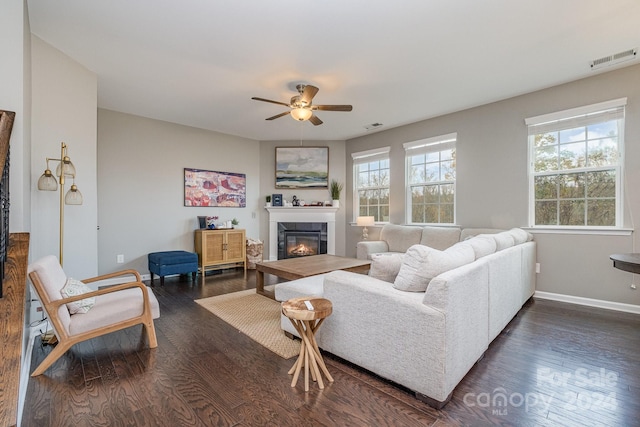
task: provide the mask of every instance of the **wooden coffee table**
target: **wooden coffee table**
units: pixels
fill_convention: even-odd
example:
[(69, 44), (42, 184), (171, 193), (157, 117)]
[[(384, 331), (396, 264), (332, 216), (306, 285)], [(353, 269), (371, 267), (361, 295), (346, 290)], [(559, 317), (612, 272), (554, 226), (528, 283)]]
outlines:
[(264, 273), (271, 274), (285, 279), (292, 280), (325, 273), (336, 270), (342, 270), (363, 273), (367, 272), (370, 267), (370, 260), (364, 260), (333, 255), (324, 254), (319, 255), (291, 258), (276, 261), (262, 262), (256, 264), (256, 293), (275, 299), (274, 293), (264, 290)]

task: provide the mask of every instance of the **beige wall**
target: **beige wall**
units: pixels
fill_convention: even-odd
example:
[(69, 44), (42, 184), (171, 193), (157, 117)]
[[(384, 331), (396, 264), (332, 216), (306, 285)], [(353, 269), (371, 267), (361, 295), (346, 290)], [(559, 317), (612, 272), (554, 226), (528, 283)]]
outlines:
[[(625, 140), (625, 187), (625, 226), (630, 228), (634, 225), (632, 219), (640, 217), (640, 192), (635, 190), (640, 184), (640, 68), (639, 64), (529, 94), (362, 137), (347, 141), (346, 152), (349, 172), (351, 168), (351, 153), (383, 146), (391, 145), (391, 223), (405, 223), (404, 158), (402, 143), (457, 131), (457, 224), (466, 227), (491, 227), (504, 228), (528, 226), (527, 132), (525, 118), (627, 96)], [(611, 267), (610, 254), (637, 251), (639, 239), (630, 235), (536, 234), (541, 271), (537, 279), (537, 290), (552, 293), (624, 303), (640, 305), (640, 292), (629, 289), (634, 277)], [(347, 255), (355, 255), (354, 247), (360, 235), (359, 227), (353, 227), (347, 240)], [(353, 179), (351, 173), (347, 173), (348, 198), (352, 198)], [(353, 212), (350, 206), (346, 216), (352, 219)], [(371, 234), (374, 239), (379, 230), (372, 230)]]
[[(97, 76), (93, 73), (60, 51), (33, 35), (31, 39), (33, 68), (32, 73), (32, 131), (31, 174), (32, 222), (31, 253), (34, 260), (49, 254), (59, 255), (59, 192), (37, 191), (37, 181), (46, 168), (46, 158), (60, 158), (61, 141), (67, 143), (69, 156), (76, 167), (76, 183), (83, 196), (83, 204), (79, 206), (65, 206), (64, 219), (64, 268), (68, 275), (79, 279), (96, 276), (98, 269), (97, 234), (98, 200), (96, 176), (97, 136)], [(51, 161), (48, 166), (54, 174), (59, 162)], [(65, 194), (72, 183), (68, 178), (65, 183)]]
[[(260, 229), (259, 216), (264, 203), (260, 193), (260, 142), (243, 138), (107, 110), (99, 109), (98, 114), (98, 160), (99, 234), (98, 244), (100, 273), (105, 273), (124, 268), (135, 268), (143, 274), (148, 274), (147, 256), (149, 252), (172, 250), (194, 251), (194, 231), (197, 227), (197, 216), (219, 216), (220, 220), (239, 219), (239, 228), (245, 228), (247, 237), (258, 238)], [(246, 208), (184, 207), (184, 167), (247, 174), (247, 204)], [(125, 264), (116, 264), (117, 254), (124, 254)]]

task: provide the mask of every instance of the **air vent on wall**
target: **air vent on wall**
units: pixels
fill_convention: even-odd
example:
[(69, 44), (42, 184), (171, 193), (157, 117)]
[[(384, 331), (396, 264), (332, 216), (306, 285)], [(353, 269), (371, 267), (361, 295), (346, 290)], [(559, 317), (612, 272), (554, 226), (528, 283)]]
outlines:
[(597, 69), (616, 64), (622, 62), (634, 59), (636, 58), (637, 48), (635, 48), (615, 54), (596, 59), (590, 62), (591, 69)]
[(374, 123), (367, 125), (364, 126), (367, 131), (383, 126), (383, 124), (381, 123), (375, 122), (377, 123)]

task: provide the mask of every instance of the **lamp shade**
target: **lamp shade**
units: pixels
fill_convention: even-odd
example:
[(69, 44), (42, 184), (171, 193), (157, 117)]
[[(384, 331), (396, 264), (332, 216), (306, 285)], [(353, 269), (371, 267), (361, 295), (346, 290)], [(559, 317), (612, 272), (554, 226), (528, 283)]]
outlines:
[(72, 184), (72, 185), (69, 190), (65, 196), (65, 204), (70, 205), (81, 205), (83, 202), (83, 197), (81, 193), (75, 184)]
[(47, 169), (41, 176), (38, 181), (38, 190), (51, 191), (56, 191), (58, 187), (57, 181), (52, 174), (51, 170)]
[(375, 217), (373, 216), (359, 216), (356, 221), (356, 225), (359, 226), (366, 226), (364, 227), (376, 225), (375, 224)]
[(305, 108), (296, 108), (292, 110), (291, 110), (290, 114), (295, 120), (302, 121), (308, 120), (313, 114), (312, 110)]
[(59, 176), (63, 175), (68, 176), (76, 176), (76, 171), (75, 167), (71, 161), (68, 156), (64, 156), (61, 162), (58, 163), (56, 170), (56, 175)]

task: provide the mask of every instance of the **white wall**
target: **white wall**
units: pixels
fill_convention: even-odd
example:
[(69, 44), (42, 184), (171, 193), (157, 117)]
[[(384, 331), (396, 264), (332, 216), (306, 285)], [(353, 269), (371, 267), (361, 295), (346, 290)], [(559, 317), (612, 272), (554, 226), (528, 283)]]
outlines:
[[(97, 272), (97, 172), (96, 168), (97, 144), (97, 78), (95, 74), (33, 34), (32, 38), (32, 100), (32, 147), (31, 160), (32, 222), (31, 253), (34, 260), (49, 254), (59, 255), (59, 192), (37, 191), (37, 181), (46, 168), (46, 158), (60, 158), (61, 141), (67, 143), (69, 156), (76, 167), (76, 183), (84, 198), (83, 206), (65, 206), (64, 253), (64, 266), (66, 274), (79, 279), (96, 276)], [(50, 161), (48, 166), (54, 174), (58, 162)], [(65, 194), (71, 184), (71, 180), (66, 179)]]
[(2, 42), (2, 60), (0, 60), (0, 109), (16, 112), (10, 143), (10, 198), (11, 203), (9, 224), (11, 232), (30, 231), (30, 221), (29, 171), (30, 139), (30, 63), (29, 28), (28, 15), (25, 2), (21, 0), (9, 0), (3, 2), (0, 17), (0, 38)]
[[(260, 145), (257, 141), (112, 111), (100, 109), (98, 113), (98, 186), (99, 208), (99, 272), (106, 273), (125, 268), (133, 268), (148, 275), (147, 253), (170, 250), (194, 250), (194, 231), (197, 227), (197, 216), (219, 216), (220, 220), (239, 219), (239, 228), (245, 228), (247, 237), (259, 237), (259, 214), (263, 205), (260, 193)], [(247, 186), (247, 206), (243, 208), (219, 207), (184, 207), (184, 167), (246, 174)], [(117, 254), (124, 254), (125, 264), (116, 264)]]
[[(527, 133), (524, 118), (624, 97), (628, 98), (625, 128), (625, 227), (634, 227), (633, 218), (640, 218), (640, 193), (636, 190), (640, 184), (640, 64), (532, 93), (347, 141), (346, 156), (350, 159), (351, 153), (391, 144), (391, 223), (405, 223), (404, 158), (402, 143), (457, 131), (457, 223), (464, 227), (487, 227), (504, 228), (528, 226)], [(541, 272), (537, 277), (537, 290), (552, 293), (624, 303), (640, 305), (640, 291), (631, 290), (629, 284), (639, 281), (633, 275), (613, 268), (609, 254), (638, 251), (639, 238), (635, 235), (538, 234), (534, 235), (538, 243), (538, 260), (541, 264)], [(359, 237), (359, 230), (351, 230), (347, 243), (347, 255), (355, 255), (354, 247)], [(353, 184), (351, 174), (347, 173), (348, 196), (351, 201)], [(372, 239), (378, 235), (379, 229), (369, 233)], [(353, 214), (349, 206), (348, 217)]]
[[(309, 189), (305, 190), (281, 189), (275, 189), (275, 147), (294, 147), (301, 146), (300, 141), (261, 141), (260, 148), (261, 169), (260, 176), (260, 200), (261, 204), (260, 229), (260, 239), (265, 243), (263, 258), (269, 260), (269, 220), (268, 213), (265, 208), (265, 196), (273, 194), (282, 194), (284, 199), (291, 202), (293, 195), (306, 202), (331, 200), (329, 189)], [(334, 179), (342, 183), (346, 182), (345, 172), (346, 168), (345, 153), (345, 141), (304, 141), (303, 146), (329, 146), (329, 182)], [(341, 197), (341, 206), (336, 215), (336, 255), (345, 255), (346, 212), (346, 192), (343, 191)]]

